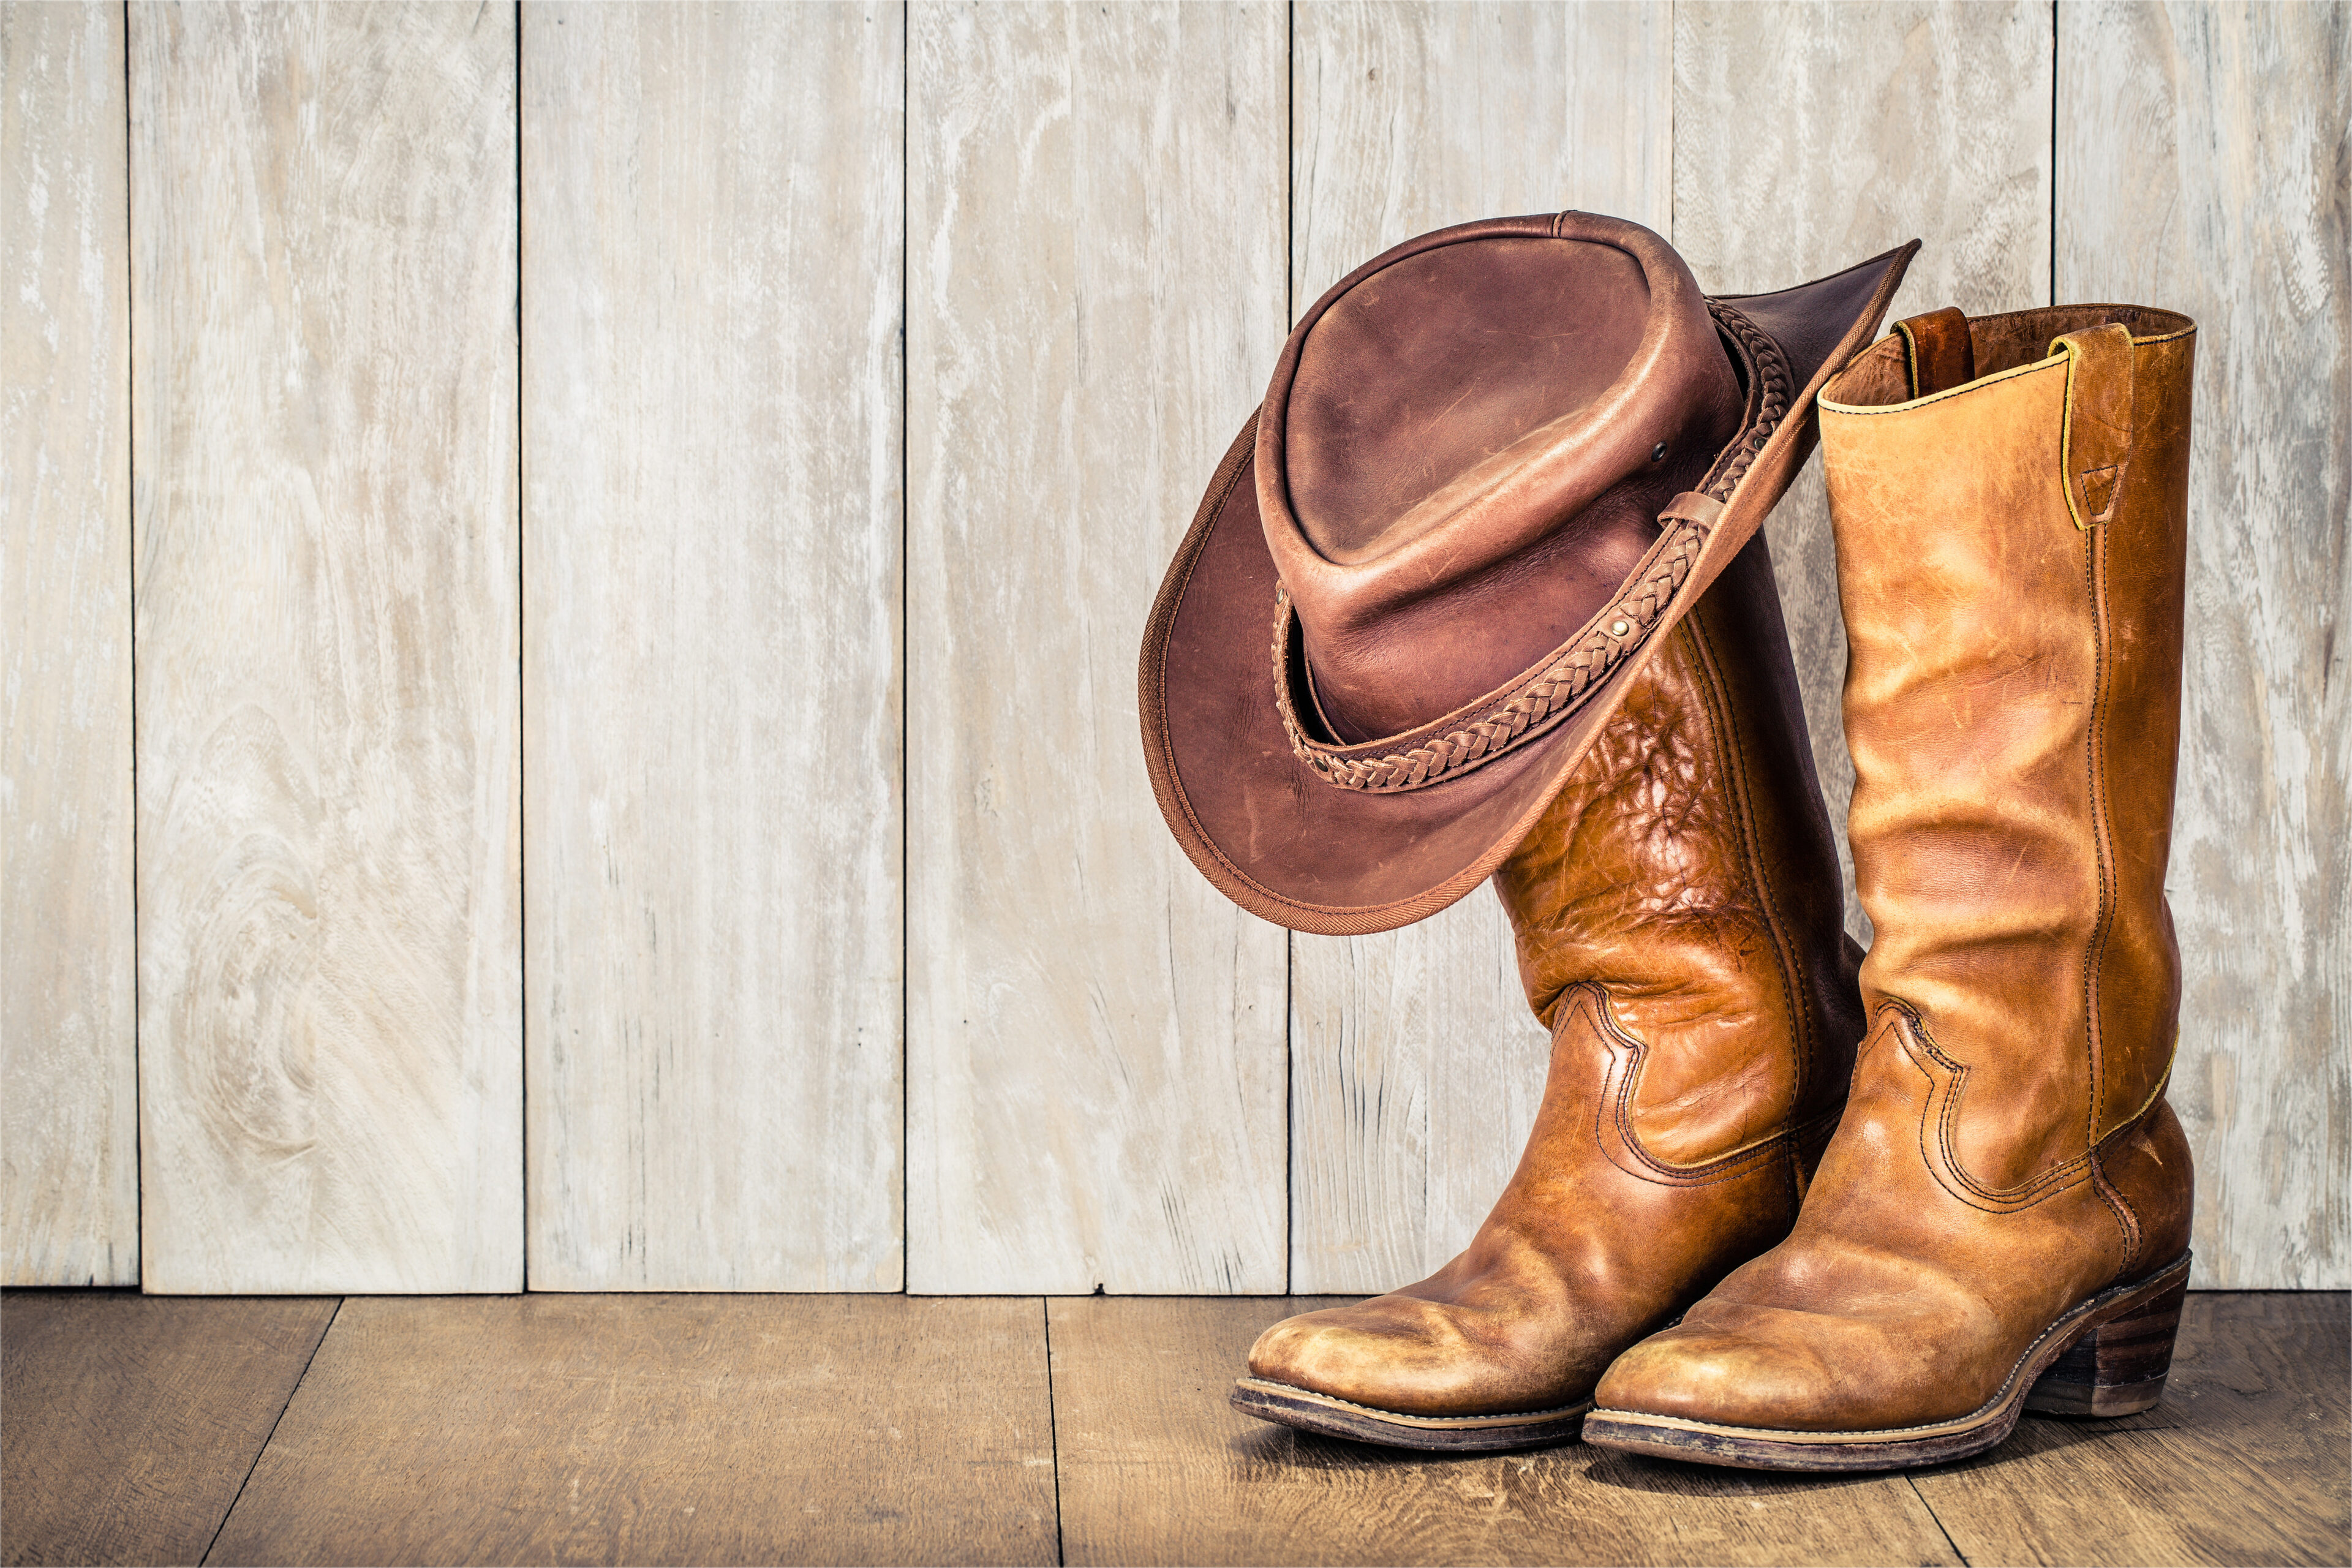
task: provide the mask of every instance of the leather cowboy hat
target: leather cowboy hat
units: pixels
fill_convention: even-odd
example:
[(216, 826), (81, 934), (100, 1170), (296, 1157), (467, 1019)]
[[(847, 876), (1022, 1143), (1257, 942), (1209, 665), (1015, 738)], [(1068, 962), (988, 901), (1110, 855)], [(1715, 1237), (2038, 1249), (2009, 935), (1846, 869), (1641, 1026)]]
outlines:
[(1874, 333), (1918, 242), (1780, 293), (1707, 298), (1664, 240), (1630, 222), (1572, 212), (1468, 223), (1409, 240), (1346, 276), (1307, 311), (1289, 336), (1263, 403), (1225, 456), (1165, 579), (1144, 633), (1139, 699), (1147, 763), (1160, 809), (1195, 866), (1242, 908), (1295, 930), (1342, 935), (1391, 929), (1435, 913), (1491, 874), (1531, 827), (1672, 628), (1757, 531), (1813, 446), (1815, 394)]

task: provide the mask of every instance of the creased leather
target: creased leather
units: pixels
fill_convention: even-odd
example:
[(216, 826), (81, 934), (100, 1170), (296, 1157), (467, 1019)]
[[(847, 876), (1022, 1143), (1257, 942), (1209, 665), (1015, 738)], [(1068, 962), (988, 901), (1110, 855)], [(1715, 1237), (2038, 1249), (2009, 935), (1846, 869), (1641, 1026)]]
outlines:
[[(1628, 1351), (1598, 1388), (1601, 1406), (1747, 1427), (1872, 1432), (1959, 1416), (1983, 1406), (2045, 1326), (2099, 1290), (2168, 1265), (2187, 1247), (2191, 1180), (2186, 1141), (2160, 1096), (2175, 1043), (2180, 967), (2162, 888), (2177, 750), (2192, 324), (2161, 311), (2072, 306), (1970, 323), (1978, 381), (1908, 401), (1874, 348), (1822, 394), (1822, 435), (1850, 654), (1843, 710), (1857, 777), (1849, 824), (1859, 889), (1878, 936), (1861, 973), (1870, 1022), (1846, 1110), (1790, 1239), (1731, 1275), (1676, 1326)], [(2120, 473), (2103, 521), (2077, 526), (2069, 486), (2109, 467)]]
[[(1643, 417), (1607, 418), (1571, 443), (1547, 420), (1542, 458), (1488, 494), (1465, 523), (1415, 535), (1358, 580), (1380, 594), (1384, 571), (1412, 595), (1414, 614), (1516, 566), (1495, 553), (1497, 523), (1531, 540), (1522, 563), (1543, 577), (1507, 616), (1471, 593), (1381, 700), (1451, 715), (1439, 685), (1453, 682), (1482, 706), (1434, 731), (1397, 765), (1386, 735), (1351, 741), (1369, 754), (1342, 760), (1317, 749), (1365, 732), (1313, 650), (1321, 615), (1302, 609), (1277, 682), (1273, 644), (1275, 606), (1286, 589), (1297, 606), (1314, 595), (1312, 561), (1292, 577), (1273, 542), (1286, 534), (1320, 561), (1296, 525), (1261, 505), (1289, 491), (1283, 460), (1288, 403), (1278, 392), (1318, 327), (1312, 312), (1292, 333), (1267, 398), (1219, 464), (1146, 619), (1138, 669), (1139, 725), (1154, 797), (1186, 855), (1212, 883), (1247, 910), (1297, 930), (1343, 935), (1389, 930), (1433, 914), (1487, 879), (1528, 832), (1676, 624), (1748, 542), (1812, 448), (1812, 394), (1868, 339), (1917, 249), (1916, 241), (1793, 289), (1696, 303), (1672, 319), (1713, 328), (1668, 358), (1719, 390), (1727, 375), (1738, 403), (1735, 433), (1708, 456), (1675, 435), (1714, 400), (1653, 402), (1654, 384), (1638, 374), (1627, 387)], [(1564, 253), (1624, 236), (1631, 253), (1664, 243), (1633, 226), (1570, 214), (1469, 224), (1410, 241), (1335, 285), (1336, 299), (1402, 258), (1539, 238)], [(1679, 521), (1663, 544), (1656, 515), (1696, 484), (1722, 503), (1695, 554), (1682, 548), (1695, 529)], [(1534, 661), (1502, 673), (1514, 689), (1499, 719), (1482, 701), (1499, 660), (1482, 635), (1526, 641)], [(1591, 484), (1633, 487), (1657, 504), (1579, 508), (1575, 496)], [(1643, 629), (1607, 658), (1576, 657), (1622, 618)], [(1647, 614), (1595, 619), (1601, 610), (1638, 595)], [(1563, 654), (1559, 626), (1575, 627), (1576, 650)], [(1685, 270), (1665, 252), (1655, 277)], [(1572, 425), (1612, 401), (1603, 396), (1569, 418)], [(1579, 321), (1549, 322), (1545, 331), (1581, 331)], [(1465, 297), (1459, 310), (1475, 317), (1486, 302)], [(1396, 455), (1410, 467), (1421, 455), (1409, 442)], [(1399, 658), (1373, 634), (1360, 646)]]
[(1658, 510), (1698, 481), (1740, 423), (1741, 391), (1698, 286), (1672, 247), (1644, 227), (1593, 215), (1569, 213), (1468, 224), (1406, 243), (1344, 279), (1303, 315), (1273, 376), (1259, 429), (1255, 481), (1268, 548), (1294, 602), (1320, 710), (1339, 740), (1355, 744), (1413, 730), (1454, 710), (1537, 665), (1605, 604), (1657, 536)]
[(1758, 538), (1685, 619), (1495, 883), (1514, 925), (1528, 1003), (1553, 1032), (1549, 1076), (1535, 1129), (1511, 1183), (1465, 1252), (1430, 1279), (1367, 1302), (1294, 1318), (1267, 1330), (1249, 1357), (1253, 1373), (1380, 1408), (1428, 1415), (1542, 1410), (1579, 1402), (1618, 1351), (1674, 1316), (1731, 1268), (1784, 1236), (1845, 1084), (1861, 1022), (1829, 824), (1820, 798), (1766, 547)]

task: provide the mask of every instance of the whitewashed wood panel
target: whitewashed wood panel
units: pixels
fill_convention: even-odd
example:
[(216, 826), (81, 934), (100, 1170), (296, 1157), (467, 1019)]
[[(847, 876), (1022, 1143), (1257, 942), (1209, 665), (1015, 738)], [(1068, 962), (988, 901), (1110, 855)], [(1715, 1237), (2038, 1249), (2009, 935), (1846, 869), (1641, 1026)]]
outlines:
[[(1978, 314), (2050, 302), (2052, 9), (2045, 0), (1899, 0), (1860, 5), (1824, 0), (1679, 0), (1675, 9), (1673, 241), (1709, 292), (1772, 290), (1847, 266), (1916, 237), (1924, 241), (1886, 321), (1952, 305)], [(1819, 458), (1810, 461), (1767, 524), (1819, 772), (1838, 837), (1849, 926), (1867, 942), (1869, 924), (1855, 898), (1843, 827), (1853, 781), (1839, 703), (1847, 656)]]
[(2181, 1039), (2169, 1097), (2189, 1131), (2197, 1163), (2197, 1283), (2215, 1288), (2345, 1288), (2352, 1279), (2352, 727), (2341, 621), (2352, 590), (2352, 6), (2315, 5), (2065, 5), (2058, 28), (2057, 281), (2061, 300), (2152, 303), (2198, 320), (2182, 755), (2168, 889), (2185, 965)]
[(512, 1290), (521, 1284), (515, 53), (511, 9), (478, 4), (309, 7), (138, 5), (130, 11), (140, 972), (144, 1284), (161, 1292)]
[(900, 574), (903, 12), (898, 5), (597, 5), (526, 6), (523, 23), (526, 854), (530, 1286), (535, 1289), (896, 1289), (901, 1283)]
[(46, 4), (0, 7), (0, 1284), (134, 1285), (139, 1266), (132, 860), (127, 207), (122, 10), (116, 5)]
[(1282, 5), (917, 5), (910, 11), (908, 155), (908, 1285), (917, 1291), (1280, 1291), (1285, 1281), (1285, 933), (1236, 910), (1186, 862), (1160, 820), (1142, 766), (1135, 692), (1140, 632), (1156, 588), (1217, 461), (1257, 399), (1283, 336), (1286, 15)]
[(1392, 245), (1447, 225), (1501, 216), (1578, 208), (1641, 222), (1663, 234), (1669, 225), (1673, 135), (1671, 5), (1648, 0), (1582, 0), (1431, 5), (1413, 0), (1305, 0), (1297, 7), (1294, 48), (1292, 272), (1294, 315), (1349, 271)]
[[(1571, 207), (1630, 218), (1664, 234), (1671, 219), (1672, 35), (1667, 5), (1600, 3), (1574, 5), (1304, 4), (1296, 11), (1291, 302), (1296, 314), (1354, 268), (1400, 241), (1454, 222)], [(1491, 891), (1480, 889), (1429, 921), (1367, 938), (1295, 937), (1292, 975), (1291, 1288), (1301, 1292), (1380, 1291), (1423, 1276), (1460, 1250), (1509, 1179), (1540, 1099), (1549, 1042), (1523, 999), (1507, 921)]]

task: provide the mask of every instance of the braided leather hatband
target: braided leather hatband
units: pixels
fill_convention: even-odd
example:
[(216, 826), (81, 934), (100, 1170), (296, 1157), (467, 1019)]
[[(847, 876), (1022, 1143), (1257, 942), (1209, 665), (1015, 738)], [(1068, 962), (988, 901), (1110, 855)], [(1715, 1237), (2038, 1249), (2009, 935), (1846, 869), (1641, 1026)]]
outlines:
[(1323, 779), (1338, 787), (1373, 792), (1404, 792), (1450, 779), (1507, 752), (1555, 727), (1583, 704), (1614, 669), (1644, 643), (1684, 584), (1731, 494), (1788, 413), (1793, 377), (1777, 343), (1728, 304), (1710, 300), (1707, 308), (1747, 360), (1751, 389), (1746, 431), (1721, 453), (1698, 491), (1680, 495), (1659, 514), (1662, 534), (1617, 595), (1549, 658), (1476, 705), (1477, 716), (1433, 735), (1409, 734), (1355, 747), (1327, 744), (1309, 736), (1298, 722), (1292, 698), (1291, 642), (1296, 618), (1286, 586), (1277, 584), (1272, 653), (1277, 707), (1293, 752)]

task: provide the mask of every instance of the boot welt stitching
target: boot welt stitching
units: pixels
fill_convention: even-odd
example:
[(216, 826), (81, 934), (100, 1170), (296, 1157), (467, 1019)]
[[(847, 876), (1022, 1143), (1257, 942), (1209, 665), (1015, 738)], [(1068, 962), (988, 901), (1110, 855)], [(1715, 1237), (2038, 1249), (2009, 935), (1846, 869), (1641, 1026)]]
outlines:
[(1254, 1384), (1282, 1391), (1305, 1395), (1316, 1401), (1340, 1405), (1399, 1424), (1444, 1427), (1453, 1427), (1467, 1423), (1499, 1425), (1577, 1415), (1591, 1410), (1591, 1401), (1539, 1410), (1480, 1414), (1449, 1416), (1424, 1415), (1372, 1406), (1306, 1387), (1253, 1375), (1236, 1384), (1244, 1387)]

